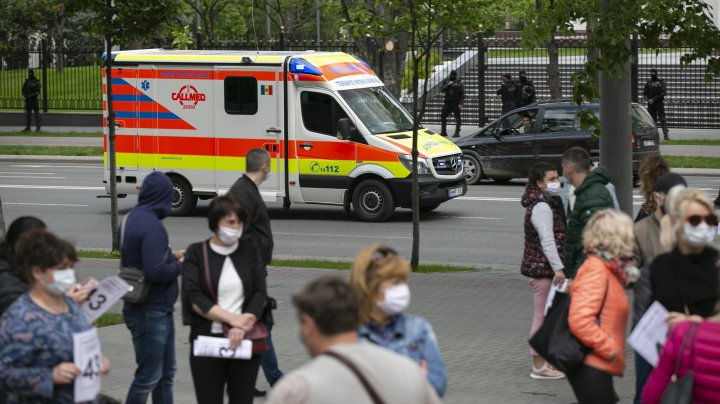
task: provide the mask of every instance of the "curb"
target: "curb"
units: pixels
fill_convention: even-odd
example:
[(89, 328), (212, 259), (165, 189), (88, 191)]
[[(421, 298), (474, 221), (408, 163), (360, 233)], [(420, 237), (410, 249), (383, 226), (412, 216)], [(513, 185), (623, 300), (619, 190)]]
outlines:
[(692, 168), (672, 168), (671, 171), (680, 175), (687, 176), (720, 176), (720, 169), (714, 169)]

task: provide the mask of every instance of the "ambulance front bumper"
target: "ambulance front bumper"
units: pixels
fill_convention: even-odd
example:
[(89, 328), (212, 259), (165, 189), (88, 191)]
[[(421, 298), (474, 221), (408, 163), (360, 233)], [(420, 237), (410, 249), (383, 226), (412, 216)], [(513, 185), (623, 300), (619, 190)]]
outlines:
[[(431, 175), (419, 175), (418, 179), (419, 197), (419, 203), (420, 207), (426, 207), (440, 204), (454, 198), (467, 194), (467, 187), (464, 176), (457, 180), (448, 181), (439, 179)], [(412, 208), (412, 175), (406, 178), (389, 180), (393, 193), (398, 206), (402, 208)]]

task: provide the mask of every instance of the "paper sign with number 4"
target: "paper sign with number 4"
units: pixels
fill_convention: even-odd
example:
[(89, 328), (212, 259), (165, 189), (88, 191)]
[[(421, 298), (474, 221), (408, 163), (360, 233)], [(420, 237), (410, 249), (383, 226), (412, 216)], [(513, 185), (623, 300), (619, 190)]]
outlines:
[(99, 395), (101, 388), (101, 365), (102, 355), (100, 342), (96, 327), (83, 332), (73, 334), (73, 341), (74, 363), (81, 371), (74, 383), (74, 397), (76, 402), (82, 402), (93, 401)]

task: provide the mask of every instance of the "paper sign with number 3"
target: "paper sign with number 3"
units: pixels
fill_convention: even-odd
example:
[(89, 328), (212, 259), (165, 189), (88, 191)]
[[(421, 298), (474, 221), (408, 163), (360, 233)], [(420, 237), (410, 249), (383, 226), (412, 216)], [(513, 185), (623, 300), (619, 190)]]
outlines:
[(98, 287), (91, 292), (87, 301), (81, 305), (81, 309), (89, 323), (93, 322), (109, 309), (126, 294), (128, 288), (128, 284), (118, 276), (111, 276), (104, 279), (99, 283)]
[(83, 332), (73, 334), (73, 341), (74, 363), (81, 371), (74, 382), (74, 397), (76, 402), (94, 401), (101, 389), (101, 363), (102, 355), (100, 342), (96, 327)]

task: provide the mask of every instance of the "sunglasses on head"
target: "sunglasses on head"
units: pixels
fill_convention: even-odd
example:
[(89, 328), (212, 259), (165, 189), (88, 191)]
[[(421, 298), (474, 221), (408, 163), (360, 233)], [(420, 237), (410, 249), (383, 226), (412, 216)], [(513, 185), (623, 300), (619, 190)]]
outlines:
[(392, 254), (397, 256), (397, 252), (393, 249), (389, 247), (380, 247), (373, 253), (372, 257), (372, 261), (374, 262), (387, 257), (387, 256)]
[(693, 226), (697, 226), (703, 221), (710, 226), (718, 226), (718, 218), (715, 214), (711, 214), (706, 216), (697, 215), (693, 215), (687, 218), (688, 223)]

